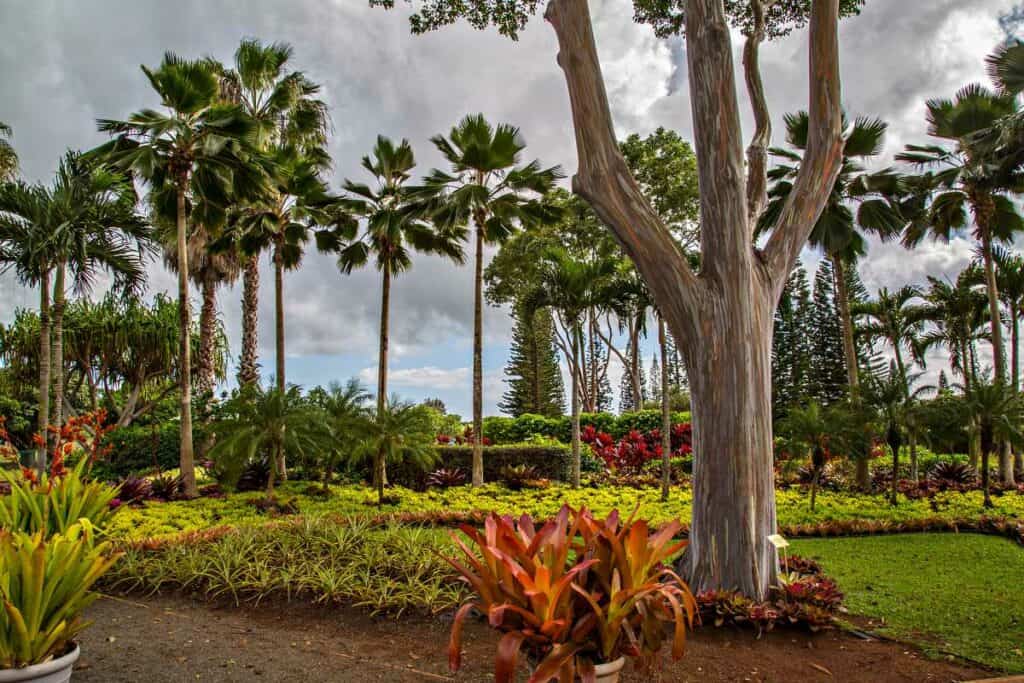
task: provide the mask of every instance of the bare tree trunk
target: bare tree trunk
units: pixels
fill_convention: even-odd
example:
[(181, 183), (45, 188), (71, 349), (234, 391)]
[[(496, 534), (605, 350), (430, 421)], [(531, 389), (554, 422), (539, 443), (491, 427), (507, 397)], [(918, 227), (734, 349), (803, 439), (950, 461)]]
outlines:
[(39, 403), (37, 421), (37, 429), (42, 441), (37, 451), (36, 462), (36, 468), (40, 475), (46, 470), (49, 440), (49, 435), (48, 431), (50, 412), (51, 364), (51, 328), (50, 305), (50, 270), (43, 270), (40, 281), (40, 312), (39, 367)]
[[(387, 385), (389, 334), (389, 319), (391, 278), (390, 265), (383, 268), (379, 350), (378, 379), (377, 396), (377, 413), (378, 417), (383, 414), (387, 404)], [(383, 488), (386, 484), (386, 465), (383, 453), (379, 451), (375, 456), (373, 478), (373, 485), (379, 489), (381, 497), (383, 494)]]
[(911, 471), (911, 478), (915, 483), (919, 481), (918, 456), (917, 451), (917, 438), (916, 434), (912, 432), (909, 437), (908, 441)]
[(201, 394), (211, 393), (215, 387), (215, 370), (214, 353), (216, 325), (216, 283), (208, 276), (201, 284), (202, 304), (200, 315), (200, 327), (199, 364), (197, 376), (197, 391)]
[[(286, 389), (285, 360), (285, 332), (283, 287), (284, 265), (281, 244), (276, 244), (274, 254), (275, 296), (275, 330), (276, 352), (276, 383), (278, 391), (283, 393)], [(278, 444), (275, 454), (275, 461), (271, 468), (276, 467), (282, 481), (287, 480), (287, 474), (284, 449)]]
[(573, 360), (571, 413), (572, 411), (571, 428), (571, 448), (572, 460), (571, 483), (574, 488), (579, 488), (581, 476), (580, 429), (580, 400), (578, 388), (580, 380), (579, 365), (578, 360), (581, 343), (579, 325), (578, 321), (573, 321), (572, 336), (572, 350)]
[(193, 437), (191, 403), (192, 380), (191, 375), (191, 317), (188, 284), (188, 265), (186, 209), (185, 194), (187, 183), (187, 176), (179, 179), (177, 193), (177, 227), (179, 334), (180, 414), (180, 466), (183, 495), (188, 498), (198, 496), (194, 467)]
[(476, 487), (484, 484), (483, 460), (482, 391), (482, 321), (483, 299), (483, 233), (484, 227), (478, 220), (476, 228), (476, 244), (474, 286), (474, 306), (472, 404), (473, 436), (472, 469), (472, 486)]
[[(1007, 382), (1006, 372), (1005, 353), (1002, 338), (1002, 323), (999, 304), (999, 296), (992, 250), (992, 237), (988, 219), (979, 214), (977, 218), (982, 228), (982, 248), (989, 307), (994, 373), (997, 382)], [(1012, 486), (1015, 482), (1013, 461), (1010, 444), (1005, 441), (997, 445), (999, 456), (999, 475), (1003, 484)]]
[[(669, 374), (667, 351), (667, 341), (664, 319), (658, 315), (658, 336), (661, 359), (661, 375), (660, 379), (661, 393), (662, 433), (662, 477), (661, 500), (665, 502), (668, 498), (671, 482), (671, 435), (672, 425), (670, 405)], [(656, 380), (652, 376), (651, 381)]]
[(689, 550), (681, 567), (695, 590), (728, 588), (762, 600), (778, 574), (777, 554), (766, 537), (776, 532), (772, 452), (770, 360), (773, 312), (786, 280), (826, 202), (841, 166), (842, 148), (838, 59), (838, 0), (813, 0), (810, 21), (810, 88), (808, 148), (798, 177), (774, 231), (762, 251), (751, 247), (752, 231), (729, 27), (721, 0), (688, 0), (686, 4), (689, 79), (701, 191), (702, 272), (699, 277), (693, 273), (662, 221), (647, 203), (618, 150), (586, 0), (550, 0), (545, 16), (556, 31), (572, 109), (579, 163), (572, 189), (589, 201), (640, 271), (673, 335), (683, 347), (692, 390), (695, 460), (693, 516)]
[(242, 331), (241, 354), (239, 372), (239, 384), (254, 385), (259, 382), (258, 356), (258, 315), (259, 277), (259, 254), (255, 254), (246, 257), (243, 274), (242, 317)]
[(53, 415), (52, 424), (59, 429), (63, 425), (64, 409), (64, 392), (65, 388), (63, 339), (64, 333), (63, 324), (66, 305), (65, 279), (66, 275), (66, 264), (62, 262), (57, 265), (54, 284), (53, 307), (53, 339), (52, 346), (53, 360), (52, 369), (54, 393)]

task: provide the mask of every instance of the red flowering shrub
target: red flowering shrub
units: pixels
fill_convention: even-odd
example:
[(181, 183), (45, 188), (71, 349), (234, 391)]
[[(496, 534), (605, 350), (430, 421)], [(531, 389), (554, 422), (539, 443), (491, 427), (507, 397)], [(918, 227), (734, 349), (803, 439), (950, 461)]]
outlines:
[[(461, 436), (457, 435), (455, 437), (455, 441), (456, 445), (472, 445), (474, 441), (474, 431), (472, 426), (467, 426)], [(487, 436), (483, 436), (481, 440), (483, 446), (489, 446), (493, 444)], [(439, 435), (439, 443), (448, 443), (451, 440), (442, 442)]]
[[(636, 429), (629, 431), (617, 444), (609, 433), (597, 431), (592, 425), (587, 425), (581, 432), (581, 440), (589, 445), (594, 455), (603, 461), (609, 469), (616, 472), (637, 473), (641, 471), (646, 463), (662, 456), (662, 435), (660, 429), (653, 429), (645, 434)], [(692, 426), (688, 423), (674, 425), (671, 433), (672, 456), (677, 457), (692, 454)]]

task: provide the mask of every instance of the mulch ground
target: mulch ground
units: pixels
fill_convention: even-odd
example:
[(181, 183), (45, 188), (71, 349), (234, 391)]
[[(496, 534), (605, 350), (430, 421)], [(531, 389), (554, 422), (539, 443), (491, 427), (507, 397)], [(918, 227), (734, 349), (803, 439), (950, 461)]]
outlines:
[[(218, 607), (179, 596), (129, 597), (103, 597), (86, 614), (95, 623), (82, 637), (82, 655), (74, 676), (74, 683), (236, 681), (300, 682), (313, 681), (493, 681), (492, 668), (496, 635), (481, 622), (466, 625), (464, 669), (455, 675), (447, 670), (446, 650), (450, 618), (373, 618), (355, 608), (331, 608), (276, 602), (244, 607)], [(836, 631), (813, 634), (781, 630), (757, 639), (752, 631), (704, 628), (689, 637), (686, 656), (679, 663), (666, 660), (660, 672), (626, 672), (623, 682), (649, 681), (852, 682), (964, 681), (989, 677), (994, 674), (957, 662), (926, 659), (920, 652), (892, 642), (862, 639)]]

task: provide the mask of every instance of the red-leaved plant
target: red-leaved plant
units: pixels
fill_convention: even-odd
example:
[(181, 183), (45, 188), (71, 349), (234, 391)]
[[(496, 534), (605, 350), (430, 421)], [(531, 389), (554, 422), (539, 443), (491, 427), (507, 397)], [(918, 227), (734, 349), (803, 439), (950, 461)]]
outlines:
[(570, 682), (577, 673), (584, 682), (595, 680), (595, 665), (627, 656), (639, 659), (645, 665), (652, 663), (666, 639), (665, 622), (674, 625), (672, 657), (682, 657), (687, 625), (691, 627), (698, 607), (688, 587), (665, 563), (687, 544), (674, 538), (683, 526), (676, 520), (652, 533), (644, 520), (621, 520), (617, 511), (598, 521), (585, 507), (577, 512), (565, 505), (556, 517), (537, 530), (528, 514), (516, 521), (508, 516), (488, 515), (482, 531), (466, 524), (459, 527), (469, 543), (452, 533), (465, 558), (448, 560), (473, 589), (477, 596), (458, 610), (452, 627), (449, 654), (451, 668), (456, 671), (461, 665), (461, 638), (464, 621), (475, 608), (485, 614), (491, 626), (504, 633), (498, 645), (495, 667), (496, 683), (513, 682), (520, 651), (524, 651), (534, 664), (530, 683), (542, 683), (555, 678)]

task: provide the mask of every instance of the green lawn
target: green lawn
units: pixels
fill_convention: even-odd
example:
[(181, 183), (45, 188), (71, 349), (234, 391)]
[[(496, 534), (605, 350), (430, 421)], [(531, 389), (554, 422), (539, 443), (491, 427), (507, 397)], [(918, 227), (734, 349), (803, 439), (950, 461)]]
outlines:
[(1007, 539), (971, 534), (909, 534), (892, 536), (793, 540), (793, 553), (818, 559), (846, 594), (849, 612), (885, 620), (885, 634), (917, 643), (930, 653), (953, 653), (1011, 673), (1024, 673), (1024, 551)]

